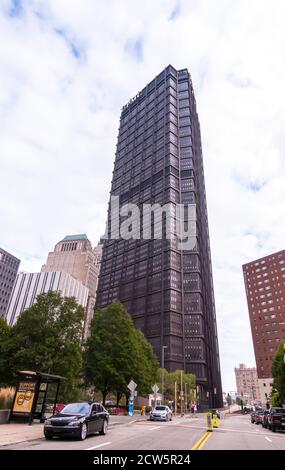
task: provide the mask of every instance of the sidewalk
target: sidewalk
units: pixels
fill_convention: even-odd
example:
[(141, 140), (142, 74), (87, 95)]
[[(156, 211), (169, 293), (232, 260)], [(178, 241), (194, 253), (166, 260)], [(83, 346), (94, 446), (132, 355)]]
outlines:
[(0, 447), (8, 445), (36, 439), (43, 438), (43, 424), (35, 423), (31, 426), (26, 423), (12, 423), (0, 425)]
[[(35, 421), (30, 427), (27, 423), (13, 423), (0, 425), (0, 448), (9, 445), (44, 438), (43, 433), (43, 425)], [(140, 420), (144, 420), (147, 418), (145, 416), (136, 415), (132, 416), (110, 416), (109, 429), (117, 425), (122, 425), (127, 424), (131, 422)]]

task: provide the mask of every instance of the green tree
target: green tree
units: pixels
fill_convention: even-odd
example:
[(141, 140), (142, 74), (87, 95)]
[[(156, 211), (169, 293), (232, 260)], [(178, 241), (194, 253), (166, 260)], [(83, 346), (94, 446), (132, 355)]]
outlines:
[(10, 358), (8, 352), (8, 345), (11, 332), (11, 329), (4, 318), (0, 317), (0, 387), (4, 387), (9, 385), (13, 381), (13, 377), (11, 373)]
[[(173, 372), (169, 372), (164, 368), (164, 397), (166, 401), (174, 401), (175, 397), (175, 381), (176, 385), (177, 397), (181, 394), (181, 370), (177, 370)], [(183, 396), (185, 393), (185, 383), (187, 384), (186, 388), (187, 396), (187, 403), (195, 399), (196, 381), (195, 374), (187, 374), (184, 372), (182, 372), (182, 378)], [(158, 369), (157, 378), (156, 380), (159, 387), (161, 390), (162, 374), (162, 369)]]
[(285, 364), (284, 360), (285, 350), (285, 340), (283, 340), (280, 344), (272, 364), (272, 373), (274, 381), (273, 382), (273, 388), (277, 393), (278, 391), (278, 396), (282, 404), (285, 400)]
[(269, 400), (272, 407), (277, 407), (282, 406), (282, 404), (278, 391), (274, 390), (273, 389), (269, 397)]
[(229, 407), (232, 403), (232, 399), (229, 393), (228, 393), (226, 397), (226, 400)]
[(151, 391), (151, 387), (155, 382), (158, 366), (158, 360), (155, 354), (151, 345), (147, 340), (144, 335), (139, 329), (134, 331), (136, 343), (135, 368), (133, 372), (133, 377), (135, 381), (138, 385), (137, 389), (138, 393), (142, 395), (149, 394)]
[(14, 373), (20, 370), (33, 370), (64, 376), (65, 380), (61, 383), (59, 399), (66, 402), (77, 399), (80, 393), (80, 386), (82, 382), (82, 357), (81, 340), (85, 313), (83, 307), (77, 304), (74, 298), (63, 297), (58, 293), (50, 291), (38, 296), (35, 304), (30, 308), (24, 311), (11, 331), (8, 347), (8, 353), (11, 359), (11, 366)]
[(132, 319), (121, 303), (115, 301), (107, 307), (96, 311), (91, 326), (91, 334), (86, 343), (85, 360), (85, 372), (86, 384), (94, 387), (102, 393), (103, 402), (104, 404), (108, 393), (113, 392), (117, 394), (117, 401), (124, 394), (128, 395), (127, 385), (132, 378), (138, 385), (138, 390), (141, 394), (149, 392), (153, 379), (156, 374), (157, 361), (150, 344), (146, 340), (141, 332), (135, 329)]

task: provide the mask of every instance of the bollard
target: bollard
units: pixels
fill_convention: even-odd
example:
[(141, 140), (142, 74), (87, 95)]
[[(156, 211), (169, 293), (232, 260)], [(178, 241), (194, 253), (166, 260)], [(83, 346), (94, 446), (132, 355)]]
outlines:
[(213, 431), (212, 427), (213, 429), (212, 420), (212, 414), (211, 412), (207, 412), (206, 414), (207, 430), (208, 432), (212, 432)]
[(214, 414), (213, 417), (213, 428), (218, 428), (218, 418), (216, 414)]

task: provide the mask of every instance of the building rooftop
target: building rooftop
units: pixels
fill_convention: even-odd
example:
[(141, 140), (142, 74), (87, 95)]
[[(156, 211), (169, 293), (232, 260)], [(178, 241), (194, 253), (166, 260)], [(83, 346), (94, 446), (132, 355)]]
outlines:
[(75, 235), (69, 235), (65, 236), (65, 238), (61, 241), (71, 241), (84, 240), (88, 240), (88, 238), (86, 234), (79, 234)]

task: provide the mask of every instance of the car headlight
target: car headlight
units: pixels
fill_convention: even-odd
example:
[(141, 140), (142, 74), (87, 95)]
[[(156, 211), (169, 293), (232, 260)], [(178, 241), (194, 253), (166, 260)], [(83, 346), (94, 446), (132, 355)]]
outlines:
[(68, 426), (73, 426), (74, 427), (79, 426), (80, 422), (77, 420), (75, 420), (70, 422), (69, 421)]
[(44, 424), (47, 425), (51, 425), (52, 423), (51, 424), (51, 419), (46, 419)]

